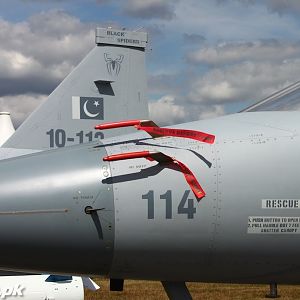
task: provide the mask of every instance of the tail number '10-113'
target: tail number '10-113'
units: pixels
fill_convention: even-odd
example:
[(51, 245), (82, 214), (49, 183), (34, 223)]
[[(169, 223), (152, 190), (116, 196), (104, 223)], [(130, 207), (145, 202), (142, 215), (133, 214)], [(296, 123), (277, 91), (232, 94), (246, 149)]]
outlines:
[[(173, 217), (173, 205), (172, 192), (173, 191), (169, 190), (164, 194), (160, 194), (159, 199), (161, 200), (155, 199), (155, 194), (153, 190), (151, 190), (146, 194), (142, 195), (142, 199), (144, 199), (148, 201), (148, 219), (154, 219), (155, 217), (155, 201), (165, 200), (166, 207), (165, 214), (166, 219), (172, 219)], [(196, 212), (196, 209), (194, 205), (195, 201), (193, 198), (189, 198), (190, 190), (186, 190), (184, 193), (182, 198), (178, 206), (177, 211), (178, 214), (184, 214), (186, 215), (188, 219), (193, 219)]]
[(71, 136), (67, 136), (67, 134), (65, 130), (61, 129), (52, 129), (45, 133), (49, 135), (50, 141), (50, 148), (56, 147), (61, 148), (59, 147), (64, 147), (68, 144), (70, 143), (75, 144), (81, 144), (87, 142), (91, 142), (95, 140), (103, 139), (104, 137), (103, 133), (101, 132), (96, 132), (90, 131), (88, 132), (80, 131)]

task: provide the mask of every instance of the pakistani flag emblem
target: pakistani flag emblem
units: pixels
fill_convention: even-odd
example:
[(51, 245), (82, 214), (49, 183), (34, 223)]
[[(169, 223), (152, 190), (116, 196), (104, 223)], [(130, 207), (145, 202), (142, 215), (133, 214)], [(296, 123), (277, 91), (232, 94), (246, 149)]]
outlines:
[(72, 97), (72, 119), (88, 119), (103, 120), (104, 118), (104, 109), (103, 98), (93, 97)]

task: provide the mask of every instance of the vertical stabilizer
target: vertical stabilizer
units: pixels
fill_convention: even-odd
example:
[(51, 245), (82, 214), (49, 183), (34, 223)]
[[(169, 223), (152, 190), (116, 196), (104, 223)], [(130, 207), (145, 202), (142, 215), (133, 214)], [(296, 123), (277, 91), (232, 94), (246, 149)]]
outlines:
[(38, 149), (42, 150), (72, 145), (87, 142), (101, 138), (128, 133), (131, 129), (124, 129), (108, 131), (104, 133), (94, 131), (94, 126), (103, 122), (135, 118), (148, 119), (148, 106), (146, 95), (145, 49), (147, 42), (147, 33), (143, 32), (96, 28), (96, 46), (70, 74), (61, 83), (41, 106), (37, 108), (17, 130), (15, 134), (5, 143), (3, 147), (25, 149)]
[(0, 112), (0, 147), (14, 134), (15, 130), (11, 120), (10, 113), (8, 112)]

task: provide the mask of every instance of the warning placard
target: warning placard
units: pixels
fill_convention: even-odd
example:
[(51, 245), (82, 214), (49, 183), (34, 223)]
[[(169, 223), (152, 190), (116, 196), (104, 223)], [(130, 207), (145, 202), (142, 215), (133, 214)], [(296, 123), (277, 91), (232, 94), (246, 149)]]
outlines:
[(300, 217), (292, 217), (272, 216), (248, 216), (248, 228), (247, 233), (250, 234), (300, 234)]

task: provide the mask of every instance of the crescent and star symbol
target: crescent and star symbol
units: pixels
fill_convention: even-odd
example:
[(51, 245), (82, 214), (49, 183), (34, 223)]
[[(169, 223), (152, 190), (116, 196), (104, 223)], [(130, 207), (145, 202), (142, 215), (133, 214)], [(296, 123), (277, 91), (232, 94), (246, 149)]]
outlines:
[[(100, 113), (101, 112), (94, 114), (90, 113), (87, 108), (87, 104), (89, 100), (86, 100), (84, 104), (84, 112), (88, 117), (93, 118), (97, 117)], [(94, 101), (94, 102), (93, 106), (94, 104), (97, 108), (100, 104), (99, 103), (99, 101)]]

